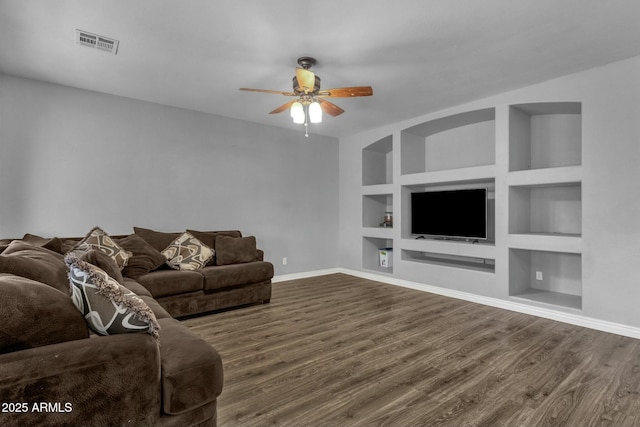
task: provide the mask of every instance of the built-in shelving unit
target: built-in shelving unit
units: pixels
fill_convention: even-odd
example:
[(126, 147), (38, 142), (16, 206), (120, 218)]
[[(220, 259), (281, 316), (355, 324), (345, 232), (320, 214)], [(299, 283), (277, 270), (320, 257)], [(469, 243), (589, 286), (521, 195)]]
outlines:
[[(496, 106), (440, 117), (413, 125), (376, 141), (362, 149), (362, 264), (364, 269), (401, 277), (416, 278), (426, 273), (425, 283), (496, 295), (522, 303), (571, 311), (582, 309), (582, 106), (580, 102), (544, 102)], [(441, 240), (427, 236), (416, 236), (411, 233), (411, 194), (418, 191), (481, 188), (488, 188), (488, 239), (479, 241)], [(379, 248), (394, 248), (396, 264), (389, 268), (379, 267), (378, 252)], [(380, 228), (385, 212), (394, 212), (394, 228)], [(476, 282), (483, 285), (457, 284), (458, 280)]]
[(509, 147), (508, 202), (509, 294), (514, 298), (534, 304), (542, 304), (569, 309), (582, 309), (582, 216), (581, 137), (582, 127), (581, 104), (577, 102), (556, 102), (512, 105), (509, 109)]

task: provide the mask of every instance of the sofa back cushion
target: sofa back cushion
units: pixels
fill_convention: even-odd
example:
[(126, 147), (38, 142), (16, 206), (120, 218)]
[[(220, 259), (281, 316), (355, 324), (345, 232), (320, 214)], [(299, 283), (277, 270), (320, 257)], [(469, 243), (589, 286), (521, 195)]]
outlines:
[(63, 242), (59, 237), (46, 238), (31, 234), (28, 233), (23, 236), (22, 240), (35, 245), (46, 248), (58, 253), (63, 253)]
[(242, 237), (241, 231), (235, 230), (211, 231), (200, 231), (189, 229), (185, 230), (190, 233), (201, 241), (206, 245), (215, 250), (215, 244), (217, 236)]
[(166, 258), (156, 249), (141, 237), (135, 233), (119, 240), (118, 243), (126, 250), (132, 253), (132, 255), (122, 272), (123, 276), (135, 278), (155, 270), (162, 266), (166, 263)]
[(11, 242), (7, 248), (0, 255), (0, 273), (8, 273), (34, 280), (51, 286), (66, 294), (68, 293), (69, 285), (67, 274), (67, 269), (65, 264), (63, 255), (42, 247), (37, 246), (20, 240), (16, 240)]
[(107, 275), (117, 281), (119, 284), (124, 285), (124, 278), (118, 266), (112, 257), (106, 253), (96, 249), (93, 249), (80, 255), (80, 259), (103, 270)]
[(257, 260), (257, 255), (256, 240), (254, 236), (238, 238), (230, 237), (221, 235), (216, 237), (216, 265), (224, 265), (244, 263), (253, 262)]
[[(206, 245), (211, 248), (215, 251), (215, 244), (217, 236), (242, 237), (241, 231), (235, 230), (211, 231), (202, 231), (187, 229), (187, 231), (198, 239)], [(216, 261), (215, 256), (206, 264), (209, 265), (216, 265)]]
[(89, 334), (83, 317), (73, 304), (68, 294), (41, 283), (26, 278), (8, 274), (0, 273), (0, 293), (1, 297), (0, 314), (0, 353), (7, 353), (56, 343), (88, 338)]
[(134, 233), (142, 238), (153, 247), (157, 250), (161, 252), (168, 246), (177, 238), (183, 233), (181, 232), (173, 233), (163, 232), (159, 232), (154, 230), (138, 227), (134, 227)]

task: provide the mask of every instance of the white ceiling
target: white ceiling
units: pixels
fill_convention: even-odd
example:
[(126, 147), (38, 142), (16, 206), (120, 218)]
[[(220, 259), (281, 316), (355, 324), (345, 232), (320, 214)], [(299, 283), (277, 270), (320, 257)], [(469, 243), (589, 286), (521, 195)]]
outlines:
[[(289, 100), (283, 96), (239, 91), (240, 86), (289, 91), (299, 56), (315, 56), (319, 62), (313, 69), (322, 79), (322, 88), (371, 85), (375, 94), (371, 97), (332, 100), (347, 112), (336, 118), (326, 116), (322, 124), (310, 125), (310, 133), (341, 137), (512, 89), (640, 54), (640, 0), (319, 0), (315, 1), (265, 0), (0, 0), (0, 72), (4, 73), (302, 131), (302, 125), (293, 125), (287, 112), (269, 116), (271, 110)], [(120, 40), (117, 56), (74, 44), (76, 28)]]

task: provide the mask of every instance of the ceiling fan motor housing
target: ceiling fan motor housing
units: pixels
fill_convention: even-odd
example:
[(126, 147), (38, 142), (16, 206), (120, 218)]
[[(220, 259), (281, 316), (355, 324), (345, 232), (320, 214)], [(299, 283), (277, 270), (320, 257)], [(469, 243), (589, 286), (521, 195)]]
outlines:
[[(303, 94), (305, 93), (300, 86), (299, 81), (298, 83), (297, 77), (294, 76), (292, 80), (293, 82), (293, 89), (294, 93), (299, 94)], [(319, 76), (315, 75), (314, 89), (313, 89), (312, 93), (315, 93), (319, 91), (321, 86), (321, 80)]]
[(313, 66), (317, 63), (316, 59), (312, 57), (301, 57), (299, 58), (298, 58), (297, 62), (303, 69), (307, 70)]

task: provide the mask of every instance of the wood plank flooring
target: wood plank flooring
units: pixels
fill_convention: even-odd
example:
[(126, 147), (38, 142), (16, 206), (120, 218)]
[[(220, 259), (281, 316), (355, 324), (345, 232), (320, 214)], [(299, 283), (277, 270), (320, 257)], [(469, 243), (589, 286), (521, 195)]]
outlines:
[(640, 341), (522, 314), (340, 274), (330, 275), (273, 284), (272, 303), (185, 320), (186, 324), (217, 348), (222, 357), (225, 371), (225, 385), (218, 403), (218, 426), (640, 426)]

